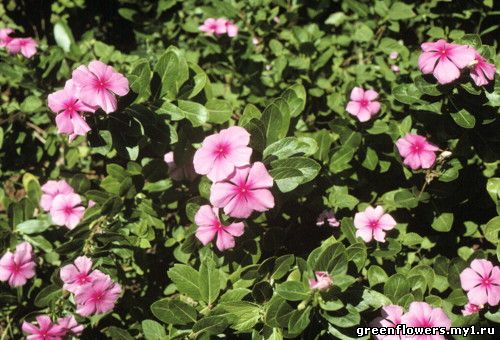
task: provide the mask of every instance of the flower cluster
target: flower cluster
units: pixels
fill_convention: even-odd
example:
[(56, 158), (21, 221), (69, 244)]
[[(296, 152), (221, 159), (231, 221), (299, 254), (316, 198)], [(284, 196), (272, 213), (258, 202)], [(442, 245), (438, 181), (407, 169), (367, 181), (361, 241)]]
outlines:
[(96, 60), (89, 63), (89, 66), (82, 65), (73, 71), (71, 79), (67, 81), (63, 89), (48, 95), (48, 106), (56, 115), (56, 123), (59, 133), (68, 135), (71, 141), (79, 135), (84, 135), (91, 130), (83, 115), (84, 112), (94, 113), (99, 107), (108, 114), (117, 110), (117, 102), (116, 95), (123, 96), (129, 92), (129, 84), (127, 78), (120, 73), (116, 72), (112, 67)]
[(252, 150), (248, 145), (250, 141), (250, 135), (243, 127), (233, 126), (205, 138), (201, 147), (195, 153), (193, 162), (196, 173), (207, 176), (214, 183), (211, 188), (210, 201), (214, 209), (207, 205), (200, 208), (195, 218), (198, 229), (197, 236), (204, 245), (210, 242), (217, 233), (217, 245), (220, 251), (234, 246), (234, 236), (240, 236), (243, 232), (243, 223), (234, 223), (227, 226), (221, 223), (218, 217), (218, 208), (223, 208), (225, 214), (235, 218), (248, 218), (253, 211), (264, 212), (274, 207), (274, 197), (269, 189), (273, 187), (273, 180), (263, 163), (257, 162), (250, 164), (250, 158), (252, 154)]
[[(451, 326), (451, 321), (442, 308), (434, 308), (425, 302), (412, 302), (409, 307), (409, 311), (405, 313), (403, 307), (396, 305), (387, 305), (382, 308), (382, 316), (373, 320), (370, 325), (372, 327), (379, 327), (396, 328), (395, 334), (389, 335), (374, 335), (376, 339), (380, 340), (384, 339), (388, 340), (393, 339), (402, 339), (405, 337), (397, 334), (402, 334), (399, 325), (403, 324), (409, 327), (444, 327), (448, 330)], [(427, 339), (438, 340), (445, 339), (444, 335), (416, 335), (411, 337), (411, 339), (418, 340), (423, 340)]]
[(25, 58), (30, 58), (35, 55), (37, 51), (38, 43), (34, 39), (30, 37), (22, 38), (17, 38), (9, 36), (15, 31), (10, 28), (2, 28), (0, 31), (0, 47), (5, 47), (8, 53), (13, 54), (22, 54)]
[(112, 310), (121, 293), (121, 286), (113, 281), (109, 275), (107, 275), (96, 269), (92, 271), (92, 260), (84, 255), (76, 258), (73, 264), (69, 264), (60, 269), (60, 278), (64, 283), (63, 288), (73, 294), (77, 309), (76, 312), (82, 316), (87, 316), (95, 314), (100, 314), (108, 312)]
[(40, 315), (36, 317), (37, 325), (24, 321), (22, 325), (22, 329), (24, 333), (29, 334), (26, 339), (39, 340), (48, 339), (55, 340), (59, 340), (66, 336), (80, 336), (85, 326), (79, 324), (72, 315), (61, 318), (58, 319), (57, 323), (53, 323), (49, 315)]
[(7, 281), (11, 287), (16, 287), (24, 285), (28, 280), (35, 276), (36, 263), (34, 261), (34, 253), (31, 244), (24, 242), (16, 246), (14, 253), (7, 251), (0, 260), (0, 281)]
[(436, 42), (426, 42), (421, 45), (422, 53), (419, 58), (418, 63), (420, 70), (425, 74), (432, 74), (437, 80), (439, 84), (448, 84), (460, 78), (461, 70), (469, 67), (471, 68), (470, 75), (476, 85), (481, 86), (488, 84), (494, 77), (496, 69), (494, 65), (487, 62), (485, 58), (480, 55), (475, 49), (467, 45), (461, 45), (447, 42), (441, 39)]
[(467, 292), (468, 302), (464, 307), (463, 314), (467, 315), (479, 312), (483, 307), (484, 305), (497, 306), (500, 301), (500, 266), (494, 266), (490, 261), (481, 259), (476, 259), (471, 262), (470, 267), (462, 271), (460, 275), (461, 287)]
[(214, 35), (218, 36), (226, 34), (230, 37), (234, 37), (237, 36), (239, 30), (238, 26), (231, 21), (224, 18), (217, 18), (219, 19), (211, 18), (207, 18), (204, 22), (199, 28), (200, 32), (204, 32), (208, 35)]
[(73, 189), (66, 181), (62, 180), (56, 181), (50, 180), (41, 187), (43, 193), (40, 202), (42, 209), (50, 213), (53, 223), (60, 226), (65, 226), (69, 229), (74, 229), (79, 223), (83, 217), (85, 209), (81, 204), (81, 199), (79, 195), (75, 193)]

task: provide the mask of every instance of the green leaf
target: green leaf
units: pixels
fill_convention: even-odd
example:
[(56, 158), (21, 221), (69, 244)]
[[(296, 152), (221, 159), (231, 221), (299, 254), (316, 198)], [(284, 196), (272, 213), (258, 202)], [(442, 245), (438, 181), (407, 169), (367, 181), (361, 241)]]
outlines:
[(264, 125), (266, 133), (267, 145), (269, 145), (283, 138), (287, 135), (290, 123), (290, 114), (287, 102), (283, 98), (278, 98), (271, 103), (264, 111), (262, 115), (262, 121)]
[(494, 244), (497, 244), (500, 240), (499, 236), (500, 228), (500, 216), (497, 216), (488, 221), (484, 229), (484, 235), (486, 239), (490, 242)]
[(53, 28), (54, 38), (58, 46), (60, 46), (65, 52), (69, 52), (71, 47), (71, 44), (74, 43), (74, 39), (71, 30), (65, 21), (57, 21), (59, 22), (55, 23)]
[(355, 41), (363, 42), (367, 42), (371, 40), (373, 38), (374, 34), (371, 28), (366, 25), (367, 24), (360, 23), (356, 26), (352, 39)]
[(260, 313), (261, 310), (258, 304), (253, 303), (246, 301), (239, 301), (235, 302), (226, 302), (219, 305), (217, 307), (214, 311), (215, 313), (219, 313), (222, 311), (230, 323), (232, 328), (238, 331), (244, 332), (245, 331), (250, 331), (257, 323), (260, 319), (261, 316)]
[(409, 292), (412, 287), (412, 283), (406, 277), (401, 274), (395, 274), (389, 278), (384, 285), (384, 294), (391, 299), (393, 303), (397, 303), (399, 299)]
[(377, 284), (386, 282), (388, 278), (388, 276), (382, 268), (376, 265), (373, 265), (368, 268), (367, 274), (370, 287), (372, 287)]
[(142, 324), (142, 329), (146, 340), (163, 340), (167, 338), (167, 335), (165, 329), (162, 325), (157, 322), (153, 320), (143, 320), (141, 324)]
[(421, 93), (420, 92), (415, 84), (402, 84), (394, 87), (392, 91), (392, 95), (396, 98), (395, 99), (405, 104), (413, 104), (421, 102), (420, 97)]
[(473, 128), (475, 126), (476, 120), (474, 116), (464, 109), (459, 110), (461, 111), (455, 112), (450, 112), (451, 117), (452, 117), (456, 124), (464, 128), (469, 129)]
[(306, 155), (313, 155), (317, 150), (317, 144), (315, 140), (311, 138), (304, 137), (300, 139), (295, 137), (286, 137), (279, 140), (266, 147), (263, 153), (264, 160), (265, 159), (271, 156), (274, 156), (280, 159), (288, 158), (292, 156), (300, 153)]
[(298, 301), (306, 299), (310, 294), (310, 290), (302, 282), (294, 281), (287, 281), (283, 283), (276, 286), (276, 293), (283, 298), (290, 301)]
[(292, 314), (289, 320), (288, 325), (288, 329), (290, 333), (295, 334), (299, 334), (306, 329), (310, 322), (310, 317), (311, 307), (308, 306), (308, 307), (302, 310), (295, 310)]
[(286, 255), (284, 255), (279, 257), (276, 259), (273, 272), (271, 276), (272, 279), (276, 280), (281, 278), (287, 274), (293, 264), (295, 260), (295, 259), (294, 255), (290, 254)]
[(21, 111), (27, 113), (31, 113), (36, 111), (42, 107), (42, 101), (37, 97), (33, 95), (29, 95), (21, 104), (20, 107)]
[(215, 335), (223, 332), (227, 327), (230, 324), (225, 316), (214, 315), (216, 316), (208, 316), (201, 319), (196, 322), (193, 327), (193, 331), (197, 334), (211, 334)]
[(204, 105), (208, 111), (208, 121), (214, 123), (218, 124), (222, 124), (226, 122), (230, 119), (233, 112), (231, 104), (229, 101), (218, 99), (211, 99)]
[(404, 20), (412, 18), (416, 16), (416, 15), (413, 10), (413, 6), (398, 1), (398, 2), (393, 3), (388, 12), (388, 16), (389, 20)]
[(306, 183), (314, 179), (319, 173), (321, 166), (315, 161), (309, 158), (303, 157), (292, 157), (285, 159), (279, 159), (271, 163), (272, 168), (270, 172), (278, 187), (283, 192), (287, 192), (293, 190), (300, 184)]
[(189, 72), (188, 65), (181, 51), (176, 48), (171, 46), (160, 57), (154, 68), (154, 72), (158, 75), (160, 84), (157, 92), (160, 98), (166, 97), (167, 99), (174, 100), (176, 97), (180, 88), (189, 77)]
[(49, 228), (51, 224), (49, 220), (43, 216), (42, 216), (38, 218), (40, 219), (34, 219), (25, 221), (21, 223), (16, 226), (16, 231), (23, 234), (33, 234), (42, 232)]
[(240, 126), (244, 126), (253, 119), (257, 119), (258, 120), (261, 118), (262, 114), (258, 108), (252, 104), (247, 104), (244, 110), (242, 115), (239, 120), (239, 124)]
[(430, 83), (425, 80), (422, 75), (420, 75), (415, 78), (415, 84), (418, 90), (423, 93), (430, 96), (437, 96), (441, 95), (441, 93), (438, 88), (437, 84), (433, 83)]
[(328, 198), (330, 206), (337, 208), (347, 208), (351, 210), (360, 202), (356, 197), (349, 194), (347, 186), (333, 186), (329, 190), (330, 192)]
[(208, 259), (202, 263), (200, 267), (199, 280), (198, 284), (200, 289), (200, 293), (203, 300), (209, 304), (212, 304), (217, 298), (219, 294), (220, 290), (220, 279), (219, 270), (215, 266), (214, 260)]
[(299, 84), (295, 84), (289, 88), (283, 93), (282, 98), (288, 103), (289, 113), (290, 117), (295, 117), (299, 115), (304, 109), (306, 104), (306, 96), (307, 98), (305, 87)]
[(167, 273), (169, 277), (174, 283), (179, 291), (180, 292), (187, 295), (196, 300), (200, 300), (201, 298), (199, 283), (200, 281), (200, 275), (196, 270), (189, 266), (181, 264), (175, 264)]
[(369, 147), (367, 147), (366, 156), (363, 162), (362, 161), (362, 166), (372, 171), (377, 167), (378, 161), (378, 157), (376, 151)]
[(43, 308), (48, 306), (57, 299), (62, 296), (63, 292), (62, 291), (58, 285), (53, 284), (43, 288), (37, 295), (34, 302), (35, 306), (39, 308)]
[(132, 70), (128, 77), (130, 84), (130, 88), (139, 95), (134, 102), (139, 103), (149, 98), (151, 94), (150, 84), (152, 75), (152, 72), (148, 60), (144, 59), (141, 59), (133, 65)]
[(174, 324), (185, 325), (196, 321), (197, 316), (197, 312), (195, 308), (179, 300), (171, 300), (167, 298), (156, 301), (152, 304), (150, 308), (154, 316), (160, 320), (168, 324)]
[(190, 101), (179, 100), (178, 103), (179, 107), (169, 102), (165, 102), (157, 111), (158, 114), (167, 114), (171, 116), (171, 119), (175, 121), (183, 119), (188, 119), (192, 123), (193, 127), (197, 127), (202, 125), (207, 122), (208, 118), (208, 111), (205, 107), (198, 103)]
[(451, 230), (453, 224), (454, 218), (454, 217), (453, 213), (443, 213), (441, 214), (435, 218), (432, 224), (432, 228), (438, 231), (443, 232), (447, 232)]

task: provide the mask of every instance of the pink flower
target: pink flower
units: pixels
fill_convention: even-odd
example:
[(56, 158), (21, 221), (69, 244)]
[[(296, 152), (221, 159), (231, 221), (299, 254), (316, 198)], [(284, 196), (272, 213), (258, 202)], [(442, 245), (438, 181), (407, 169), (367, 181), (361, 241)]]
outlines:
[(33, 39), (28, 37), (29, 38), (13, 38), (7, 43), (6, 47), (7, 51), (11, 54), (16, 54), (20, 52), (24, 57), (29, 58), (36, 54), (37, 50), (38, 43)]
[(95, 109), (88, 106), (78, 99), (78, 90), (71, 79), (66, 82), (64, 89), (49, 94), (48, 99), (48, 105), (51, 110), (57, 114), (56, 121), (59, 133), (71, 135), (84, 135), (91, 130), (85, 120), (80, 114), (79, 112), (95, 112)]
[(479, 306), (471, 303), (467, 303), (462, 311), (462, 314), (465, 316), (475, 314), (479, 312), (482, 308), (482, 306)]
[[(75, 294), (79, 287), (85, 284), (90, 283), (100, 275), (91, 271), (92, 265), (92, 260), (85, 256), (80, 256), (75, 259), (74, 264), (68, 264), (61, 268), (60, 273), (60, 278), (64, 283), (63, 288), (68, 291)], [(99, 270), (94, 271), (102, 274)]]
[(117, 100), (115, 95), (122, 96), (126, 95), (129, 91), (129, 83), (126, 77), (116, 71), (111, 67), (99, 61), (92, 61), (87, 67), (82, 65), (73, 71), (72, 78), (75, 84), (80, 90), (80, 97), (81, 101), (88, 105), (101, 107), (107, 113), (115, 112), (117, 108)]
[(216, 246), (221, 251), (235, 247), (235, 242), (234, 237), (241, 236), (244, 232), (244, 226), (243, 222), (233, 223), (226, 226), (219, 220), (218, 213), (219, 209), (206, 205), (202, 205), (195, 216), (195, 223), (197, 224), (198, 228), (196, 232), (196, 237), (205, 245), (212, 241), (216, 234), (217, 235)]
[(479, 305), (483, 305), (487, 303), (491, 306), (495, 306), (499, 304), (500, 298), (500, 268), (494, 265), (489, 261), (481, 259), (476, 259), (471, 262), (470, 267), (465, 269), (460, 275), (461, 285), (464, 290), (468, 292), (467, 295), (470, 304)]
[(380, 103), (376, 100), (378, 96), (378, 92), (371, 90), (365, 90), (360, 87), (356, 87), (352, 89), (350, 96), (350, 100), (347, 105), (346, 110), (352, 115), (356, 116), (360, 122), (366, 122), (380, 110)]
[(191, 162), (191, 164), (186, 164), (179, 166), (175, 163), (174, 158), (174, 152), (169, 152), (164, 155), (164, 161), (167, 163), (169, 176), (174, 180), (179, 181), (185, 180), (193, 181), (197, 176)]
[(210, 201), (212, 205), (218, 208), (224, 208), (224, 212), (231, 217), (242, 218), (248, 218), (254, 210), (261, 212), (266, 211), (274, 207), (274, 198), (269, 189), (273, 186), (273, 180), (267, 171), (263, 163), (259, 162), (255, 162), (250, 166), (241, 167), (236, 169), (233, 175), (223, 182), (218, 182), (212, 185), (211, 190)]
[(52, 203), (52, 206), (50, 210), (52, 221), (55, 225), (65, 226), (69, 229), (74, 229), (78, 224), (81, 220), (84, 214), (85, 208), (79, 204), (81, 204), (81, 199), (79, 195), (72, 193), (67, 194), (60, 194), (55, 197)]
[(488, 63), (486, 59), (482, 57), (479, 53), (475, 52), (475, 64), (472, 69), (470, 75), (476, 85), (479, 86), (487, 85), (491, 81), (494, 79), (496, 71), (495, 65)]
[(227, 32), (227, 25), (226, 27), (227, 20), (223, 18), (216, 19), (212, 18), (207, 18), (201, 26), (199, 26), (199, 30), (208, 34), (209, 35), (215, 34), (217, 35), (221, 35)]
[(55, 180), (50, 180), (42, 186), (41, 189), (43, 193), (41, 197), (40, 204), (41, 208), (45, 211), (49, 211), (51, 209), (52, 203), (55, 197), (60, 194), (69, 194), (74, 193), (74, 189), (64, 180), (54, 181)]
[(99, 314), (108, 312), (112, 310), (121, 293), (121, 289), (120, 285), (112, 281), (108, 275), (101, 275), (98, 279), (94, 280), (90, 283), (85, 284), (78, 289), (75, 295), (75, 301), (77, 305), (77, 309), (76, 312), (82, 316), (88, 316), (94, 314)]
[(364, 212), (359, 212), (355, 214), (354, 223), (356, 230), (356, 237), (361, 237), (365, 242), (369, 242), (373, 239), (380, 242), (385, 242), (385, 238), (386, 234), (384, 230), (390, 230), (394, 228), (397, 223), (392, 216), (388, 214), (384, 214), (384, 210), (382, 206), (378, 206), (375, 208), (368, 206)]
[(440, 84), (448, 84), (460, 77), (460, 70), (466, 67), (470, 62), (474, 60), (475, 50), (467, 45), (460, 45), (449, 43), (442, 39), (441, 39), (436, 42), (428, 42), (421, 44), (422, 51), (423, 51), (418, 60), (418, 64), (421, 71), (425, 74), (433, 74), (434, 76)]
[(22, 327), (23, 332), (30, 335), (26, 336), (28, 340), (61, 340), (66, 334), (65, 329), (59, 325), (53, 323), (48, 315), (40, 315), (36, 317), (38, 327), (32, 324), (25, 321), (23, 322)]
[[(401, 323), (406, 325), (408, 327), (444, 327), (448, 330), (451, 326), (451, 321), (441, 308), (433, 308), (425, 302), (412, 302), (409, 307), (409, 311), (401, 317)], [(444, 335), (439, 335), (416, 335), (410, 338), (416, 340), (436, 340), (445, 339)]]
[(322, 226), (325, 224), (325, 220), (326, 222), (331, 227), (338, 227), (340, 226), (340, 222), (336, 219), (332, 210), (325, 210), (318, 216), (316, 224), (318, 226)]
[(391, 70), (396, 73), (400, 72), (400, 70), (399, 66), (395, 65), (391, 65)]
[(71, 315), (72, 316), (68, 316), (61, 318), (58, 319), (58, 325), (63, 329), (66, 334), (70, 333), (76, 336), (80, 336), (84, 329), (84, 326), (79, 324), (78, 323), (75, 318), (75, 317)]
[(404, 157), (404, 164), (409, 166), (411, 169), (416, 170), (420, 168), (427, 169), (432, 167), (436, 159), (435, 151), (439, 151), (438, 147), (428, 142), (425, 137), (408, 133), (405, 137), (401, 138), (396, 141), (396, 145), (401, 156)]
[(389, 58), (393, 60), (397, 59), (399, 55), (398, 52), (394, 51), (390, 53)]
[(233, 37), (237, 36), (239, 30), (238, 26), (233, 23), (233, 22), (228, 20), (225, 24), (226, 26), (226, 30), (227, 34), (229, 37)]
[(5, 47), (13, 38), (12, 39), (9, 35), (14, 31), (12, 29), (8, 28), (4, 28), (0, 29), (0, 47)]
[[(382, 307), (382, 316), (376, 318), (370, 323), (370, 327), (379, 327), (394, 328), (401, 323), (401, 317), (403, 316), (404, 312), (403, 308), (397, 305), (389, 305)], [(394, 331), (394, 335), (375, 335), (374, 337), (380, 340), (384, 339), (385, 340), (398, 340), (402, 337), (398, 335), (398, 331)]]
[(243, 127), (233, 126), (205, 138), (201, 147), (195, 152), (193, 160), (194, 168), (197, 174), (205, 175), (214, 182), (224, 180), (233, 173), (236, 167), (245, 166), (249, 164), (252, 150), (248, 145), (250, 140), (250, 135)]
[(35, 276), (35, 269), (36, 265), (34, 261), (34, 255), (32, 246), (28, 242), (23, 242), (16, 246), (16, 249), (14, 253), (7, 251), (0, 260), (0, 281), (7, 281), (11, 287), (16, 287), (24, 285), (28, 280)]
[(309, 285), (310, 289), (326, 290), (327, 289), (333, 285), (333, 281), (329, 274), (327, 272), (321, 271), (316, 271), (315, 274), (316, 279), (309, 279)]

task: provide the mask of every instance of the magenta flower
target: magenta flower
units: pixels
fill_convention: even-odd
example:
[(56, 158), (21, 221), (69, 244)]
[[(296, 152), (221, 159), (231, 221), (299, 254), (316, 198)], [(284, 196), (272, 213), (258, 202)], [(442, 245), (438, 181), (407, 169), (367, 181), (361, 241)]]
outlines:
[(244, 222), (232, 223), (226, 226), (220, 220), (218, 216), (218, 209), (207, 205), (202, 205), (195, 216), (195, 222), (198, 227), (196, 232), (196, 236), (205, 246), (214, 239), (215, 235), (217, 235), (216, 246), (221, 251), (233, 248), (235, 244), (235, 237), (241, 236), (244, 232)]
[(116, 71), (111, 67), (99, 61), (92, 61), (87, 67), (82, 65), (73, 71), (72, 76), (75, 85), (79, 88), (81, 101), (90, 106), (96, 107), (100, 107), (107, 113), (115, 112), (117, 108), (117, 100), (115, 95), (122, 96), (126, 95), (129, 91), (129, 83), (126, 77)]
[(3, 28), (1, 29), (0, 30), (0, 47), (5, 47), (13, 38), (9, 36), (13, 31), (12, 29), (8, 28)]
[(85, 104), (78, 99), (78, 90), (71, 79), (66, 82), (64, 89), (49, 94), (48, 99), (48, 106), (53, 112), (57, 114), (56, 119), (56, 124), (58, 128), (58, 132), (62, 134), (75, 135), (84, 135), (91, 130), (85, 120), (81, 115), (80, 112), (95, 112), (95, 109)]
[(396, 145), (401, 156), (404, 157), (404, 164), (409, 166), (411, 169), (416, 170), (420, 168), (425, 169), (431, 168), (434, 164), (436, 157), (435, 152), (439, 150), (438, 147), (428, 142), (425, 137), (408, 133), (404, 137), (397, 140)]
[(53, 224), (61, 226), (65, 226), (69, 229), (74, 229), (78, 224), (81, 220), (84, 214), (85, 208), (81, 204), (81, 200), (79, 194), (70, 193), (68, 194), (60, 194), (56, 196), (52, 202), (50, 213)]
[(53, 323), (48, 315), (40, 315), (36, 317), (38, 327), (33, 324), (24, 321), (22, 325), (22, 331), (27, 334), (29, 334), (27, 337), (28, 340), (62, 340), (62, 337), (66, 335), (66, 330), (61, 326)]
[(8, 281), (8, 284), (12, 287), (16, 287), (24, 285), (28, 280), (35, 276), (35, 269), (36, 265), (34, 261), (34, 254), (32, 246), (26, 242), (22, 242), (16, 246), (16, 249), (14, 253), (7, 251), (0, 260), (0, 281)]
[(185, 180), (193, 181), (197, 176), (192, 165), (193, 164), (186, 164), (179, 166), (175, 163), (174, 158), (174, 152), (171, 151), (164, 155), (164, 160), (168, 167), (168, 173), (171, 178), (176, 181), (180, 181)]
[(255, 162), (250, 166), (241, 167), (236, 169), (233, 175), (223, 182), (218, 182), (212, 185), (211, 190), (210, 201), (212, 205), (218, 208), (224, 208), (224, 212), (231, 217), (242, 218), (246, 218), (250, 216), (253, 211), (264, 212), (274, 207), (274, 197), (269, 189), (273, 187), (273, 180), (267, 171), (263, 163), (259, 162)]
[(441, 39), (436, 42), (428, 42), (421, 44), (422, 51), (423, 51), (418, 60), (418, 64), (421, 71), (425, 74), (433, 74), (434, 76), (440, 84), (448, 84), (460, 77), (460, 70), (464, 68), (474, 60), (475, 50), (467, 45), (460, 45), (449, 43), (442, 39)]
[(112, 310), (121, 293), (121, 289), (120, 285), (112, 281), (108, 275), (101, 275), (98, 279), (94, 280), (90, 283), (85, 284), (78, 289), (75, 295), (75, 301), (77, 305), (77, 309), (76, 312), (82, 316), (88, 316), (94, 314), (100, 314), (108, 312)]
[(333, 281), (331, 277), (328, 273), (329, 272), (320, 271), (316, 271), (315, 274), (316, 279), (309, 279), (309, 285), (310, 289), (325, 290), (332, 286), (333, 285)]
[(60, 273), (60, 278), (64, 283), (63, 288), (68, 291), (75, 294), (82, 285), (93, 282), (95, 279), (101, 277), (98, 275), (104, 275), (100, 271), (96, 270), (92, 273), (92, 260), (85, 256), (80, 256), (75, 259), (74, 264), (68, 264), (61, 268)]
[[(451, 321), (441, 308), (433, 308), (425, 302), (412, 302), (409, 307), (409, 311), (401, 317), (401, 323), (406, 325), (408, 327), (444, 327), (448, 330), (451, 326)], [(417, 340), (445, 340), (444, 335), (416, 335), (411, 338)]]
[(7, 51), (11, 54), (16, 54), (21, 53), (24, 57), (29, 58), (36, 54), (37, 50), (38, 43), (33, 39), (28, 37), (29, 38), (14, 38), (10, 39), (6, 46)]
[(378, 97), (378, 92), (371, 90), (365, 90), (360, 87), (356, 87), (352, 89), (350, 96), (350, 100), (347, 105), (346, 110), (352, 115), (356, 116), (360, 122), (366, 122), (380, 110), (380, 103), (376, 100)]
[(461, 311), (464, 316), (470, 315), (478, 313), (482, 308), (482, 306), (479, 306), (471, 303), (467, 303), (464, 307), (465, 308)]
[(331, 227), (339, 227), (340, 223), (336, 218), (332, 210), (328, 209), (329, 210), (325, 210), (318, 216), (316, 224), (317, 226), (321, 226), (325, 225), (325, 221)]
[(74, 189), (64, 180), (54, 181), (55, 180), (50, 180), (41, 187), (42, 193), (43, 193), (41, 197), (40, 204), (41, 208), (45, 211), (50, 211), (52, 206), (52, 202), (57, 195), (62, 194), (69, 194), (74, 193)]
[(226, 27), (227, 20), (223, 18), (216, 19), (212, 18), (207, 18), (204, 22), (199, 28), (200, 31), (204, 32), (209, 35), (221, 35), (227, 33), (227, 25)]
[(406, 136), (397, 140), (396, 145), (401, 156), (405, 158), (404, 163), (414, 170), (420, 168), (426, 169), (432, 167), (436, 159), (435, 152), (439, 150), (438, 147), (428, 142), (425, 137), (414, 134), (407, 134)]
[[(382, 306), (382, 310), (381, 317), (376, 318), (370, 323), (370, 327), (379, 327), (377, 328), (383, 327), (390, 328), (388, 327), (394, 328), (401, 323), (401, 317), (403, 316), (404, 312), (403, 308), (397, 305), (388, 305), (383, 307)], [(400, 340), (402, 337), (399, 335), (395, 335), (399, 332), (396, 331), (394, 335), (374, 335), (375, 338), (379, 340)]]
[(71, 315), (72, 316), (68, 316), (61, 318), (58, 319), (58, 325), (63, 329), (66, 334), (70, 333), (76, 336), (80, 336), (84, 329), (84, 326), (79, 324), (78, 323), (75, 318), (75, 317)]
[(226, 28), (227, 35), (230, 37), (234, 37), (238, 35), (239, 27), (229, 20), (227, 20), (225, 24)]
[(470, 75), (476, 85), (480, 86), (486, 85), (495, 78), (496, 68), (494, 64), (488, 63), (486, 59), (482, 57), (479, 53), (475, 52), (475, 64), (472, 69)]
[(205, 138), (201, 147), (194, 154), (193, 162), (196, 173), (207, 176), (211, 181), (215, 182), (224, 180), (233, 173), (236, 167), (247, 166), (250, 162), (250, 158), (253, 150), (248, 146), (250, 139), (250, 135), (243, 127), (234, 126), (227, 129), (223, 129), (218, 133), (212, 135)]
[(389, 58), (393, 60), (397, 59), (399, 55), (399, 53), (395, 51), (394, 51), (390, 53)]
[(394, 228), (397, 223), (391, 215), (385, 214), (382, 206), (378, 206), (375, 208), (368, 206), (364, 212), (359, 212), (355, 214), (354, 223), (356, 230), (356, 237), (361, 237), (365, 242), (369, 242), (373, 239), (380, 242), (385, 242), (385, 237), (386, 235), (385, 230), (390, 230)]
[(483, 305), (487, 303), (491, 306), (495, 306), (499, 304), (500, 298), (500, 269), (498, 266), (494, 266), (490, 261), (481, 259), (476, 259), (471, 262), (470, 267), (465, 269), (460, 275), (461, 285), (463, 289), (467, 292), (469, 303), (476, 305)]

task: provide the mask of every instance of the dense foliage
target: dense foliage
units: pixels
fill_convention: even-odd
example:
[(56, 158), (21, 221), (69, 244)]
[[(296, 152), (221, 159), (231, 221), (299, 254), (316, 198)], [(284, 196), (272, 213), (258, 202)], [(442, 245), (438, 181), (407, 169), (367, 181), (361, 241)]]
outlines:
[[(465, 283), (480, 258), (493, 263), (492, 281), (500, 262), (499, 77), (472, 77), (482, 59), (466, 60), (462, 53), (442, 72), (423, 64), (421, 43), (443, 40), (463, 47), (458, 53), (476, 51), (488, 63), (497, 63), (498, 13), (493, 0), (366, 1), (360, 0), (228, 0), (109, 0), (5, 1), (0, 2), (0, 28), (12, 28), (9, 37), (33, 37), (0, 47), (0, 250), (3, 268), (16, 263), (13, 253), (23, 257), (26, 279), (15, 280), (0, 269), (0, 339), (17, 338), (34, 331), (28, 324), (56, 323), (59, 318), (74, 316), (84, 328), (81, 338), (145, 339), (202, 338), (224, 333), (230, 338), (275, 339), (354, 338), (358, 326), (369, 326), (385, 305), (399, 305), (406, 311), (419, 300), (442, 310), (453, 326), (493, 326), (500, 322), (500, 311), (491, 291), (485, 306)], [(209, 145), (205, 137), (228, 133), (228, 144), (241, 147), (224, 177), (208, 172), (206, 158), (193, 164), (193, 155)], [(101, 311), (89, 307), (91, 282), (84, 292), (68, 283), (74, 261), (82, 255), (91, 260), (87, 274), (104, 282), (109, 302)], [(70, 78), (79, 90), (80, 115), (64, 118), (48, 96), (64, 88)], [(248, 177), (244, 190), (259, 190), (246, 211), (223, 194), (233, 173)], [(95, 60), (114, 67), (116, 86), (103, 98), (85, 88), (101, 66)], [(409, 160), (404, 144), (416, 134), (426, 138), (418, 143), (429, 153), (416, 161)], [(202, 229), (219, 220), (227, 229), (207, 238)], [(66, 196), (41, 198), (59, 182)], [(225, 18), (221, 34), (208, 18)], [(478, 309), (461, 313), (469, 302)], [(77, 134), (75, 119), (84, 117)], [(209, 205), (221, 208), (217, 217)], [(367, 220), (374, 231), (360, 226)], [(240, 160), (249, 151), (252, 159)]]

